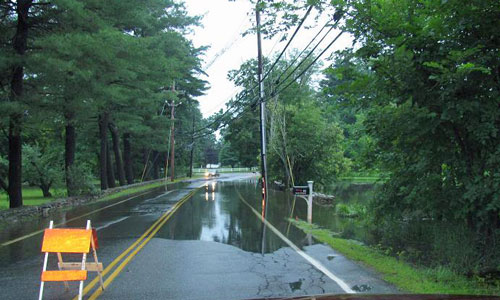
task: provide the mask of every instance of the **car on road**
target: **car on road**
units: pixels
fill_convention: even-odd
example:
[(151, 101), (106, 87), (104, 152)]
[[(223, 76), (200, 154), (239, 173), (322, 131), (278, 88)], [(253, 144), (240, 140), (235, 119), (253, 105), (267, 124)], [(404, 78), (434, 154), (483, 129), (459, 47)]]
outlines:
[(215, 169), (208, 169), (205, 173), (205, 177), (208, 178), (215, 177), (219, 177), (220, 175), (220, 173)]

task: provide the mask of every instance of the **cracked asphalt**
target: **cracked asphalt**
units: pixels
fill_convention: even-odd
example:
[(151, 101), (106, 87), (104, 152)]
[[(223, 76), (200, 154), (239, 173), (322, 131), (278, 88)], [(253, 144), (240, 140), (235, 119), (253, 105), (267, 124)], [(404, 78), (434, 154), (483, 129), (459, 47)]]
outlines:
[[(262, 221), (237, 196), (236, 190), (240, 192), (246, 200), (258, 212), (261, 208), (259, 189), (255, 174), (231, 174), (209, 181), (178, 209), (166, 223), (123, 269), (99, 297), (103, 299), (244, 299), (345, 293), (339, 285), (306, 260), (270, 230), (265, 230)], [(159, 193), (128, 202), (90, 216), (93, 223), (98, 229), (100, 247), (98, 254), (105, 267), (124, 251), (164, 213), (202, 182), (198, 181), (187, 185), (179, 186), (177, 190)], [(274, 192), (270, 195), (267, 220), (297, 246), (357, 292), (366, 293), (398, 293), (397, 289), (380, 279), (376, 273), (350, 261), (326, 245), (316, 243), (287, 222), (293, 204)], [(0, 288), (2, 299), (31, 299), (37, 297), (43, 255), (39, 254), (41, 235), (7, 247), (0, 248)], [(65, 292), (61, 284), (48, 284), (45, 299), (69, 299), (77, 292), (75, 283), (69, 292)], [(77, 221), (71, 226), (81, 226)], [(96, 276), (92, 275), (86, 284)]]

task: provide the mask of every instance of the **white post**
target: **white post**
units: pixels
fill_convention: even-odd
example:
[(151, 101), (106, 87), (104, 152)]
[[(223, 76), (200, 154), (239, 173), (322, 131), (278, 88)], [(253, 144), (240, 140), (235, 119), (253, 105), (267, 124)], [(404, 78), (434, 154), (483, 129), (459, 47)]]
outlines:
[(308, 199), (308, 204), (307, 219), (308, 223), (312, 223), (312, 216), (313, 198), (313, 181), (308, 181), (309, 192)]
[[(79, 290), (78, 300), (82, 300), (83, 291), (83, 287), (84, 281), (80, 281)], [(82, 259), (81, 270), (85, 270), (86, 268), (86, 253), (83, 253)], [(90, 220), (87, 220), (86, 230), (91, 230), (91, 224)]]
[[(45, 252), (43, 267), (42, 269), (42, 273), (46, 271), (48, 262), (48, 252)], [(42, 280), (41, 283), (39, 293), (39, 300), (42, 300), (43, 297), (44, 283)], [(53, 220), (51, 220), (49, 224), (49, 229), (53, 229)]]

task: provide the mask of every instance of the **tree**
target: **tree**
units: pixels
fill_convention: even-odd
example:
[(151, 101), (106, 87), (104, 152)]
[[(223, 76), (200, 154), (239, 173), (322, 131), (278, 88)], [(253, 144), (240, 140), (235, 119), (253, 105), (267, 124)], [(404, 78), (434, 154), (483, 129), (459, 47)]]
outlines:
[[(302, 76), (295, 81), (287, 81), (283, 84), (290, 85), (278, 94), (275, 84), (276, 78), (287, 78), (282, 76), (290, 62), (282, 60), (270, 73), (264, 82), (267, 93), (266, 104), (268, 111), (269, 168), (270, 178), (283, 180), (289, 186), (293, 181), (292, 177), (302, 182), (313, 180), (325, 184), (346, 170), (348, 166), (348, 161), (343, 154), (341, 131), (335, 123), (328, 122), (321, 109), (320, 100), (315, 91), (311, 88), (313, 75), (317, 69), (306, 70)], [(240, 163), (244, 163), (245, 156), (251, 157), (254, 167), (260, 146), (258, 114), (252, 108), (257, 103), (255, 98), (256, 88), (255, 75), (256, 65), (254, 60), (250, 60), (242, 65), (239, 70), (230, 72), (230, 76), (237, 85), (247, 88), (247, 92), (243, 92), (244, 98), (232, 101), (229, 105), (237, 108), (236, 112), (240, 112), (224, 131), (224, 139), (239, 156)]]
[[(182, 3), (170, 0), (124, 1), (113, 0), (107, 1), (55, 0), (47, 2), (34, 1), (1, 2), (0, 37), (0, 95), (1, 99), (0, 126), (7, 136), (7, 140), (0, 145), (1, 156), (7, 156), (9, 168), (0, 168), (0, 186), (8, 191), (12, 207), (22, 205), (21, 184), (21, 144), (27, 149), (41, 145), (40, 132), (47, 130), (56, 133), (49, 140), (54, 144), (43, 151), (56, 149), (63, 141), (65, 179), (69, 196), (94, 191), (87, 185), (99, 168), (103, 189), (113, 185), (115, 175), (121, 184), (132, 183), (141, 158), (141, 152), (154, 152), (153, 165), (157, 170), (167, 149), (165, 134), (170, 124), (160, 112), (165, 100), (165, 94), (174, 80), (184, 92), (183, 97), (189, 99), (202, 93), (206, 83), (196, 77), (200, 72), (200, 55), (205, 48), (194, 48), (185, 36), (190, 27), (198, 23), (199, 18), (188, 16)], [(178, 117), (194, 114), (181, 111)], [(27, 168), (34, 167), (31, 163), (23, 165)], [(111, 159), (111, 148), (116, 159)], [(95, 158), (99, 152), (99, 163)], [(199, 109), (194, 106), (200, 118)]]
[(238, 165), (239, 161), (235, 151), (232, 148), (230, 143), (228, 142), (222, 142), (222, 146), (220, 151), (219, 154), (219, 163), (223, 166), (229, 166), (233, 168)]
[(61, 183), (63, 178), (62, 160), (60, 154), (60, 149), (58, 149), (53, 147), (42, 150), (38, 145), (31, 146), (25, 144), (23, 147), (24, 158), (25, 156), (23, 168), (26, 180), (30, 185), (38, 186), (42, 191), (44, 197), (52, 197), (50, 190), (53, 186)]

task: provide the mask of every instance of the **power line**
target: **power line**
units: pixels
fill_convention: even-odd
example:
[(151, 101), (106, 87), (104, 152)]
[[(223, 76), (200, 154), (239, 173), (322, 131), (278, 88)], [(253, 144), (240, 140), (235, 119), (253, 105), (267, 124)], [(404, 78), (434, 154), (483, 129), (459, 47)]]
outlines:
[[(233, 106), (231, 106), (224, 112), (214, 120), (208, 124), (202, 127), (195, 130), (194, 131), (195, 133), (198, 132), (202, 131), (209, 128), (221, 120), (229, 113), (231, 109), (238, 108), (237, 106), (234, 106), (238, 103), (240, 103), (244, 105), (246, 103), (241, 103), (241, 102), (246, 94), (247, 90), (244, 90), (241, 95), (230, 104)], [(254, 96), (250, 101), (256, 98), (258, 96)]]
[[(313, 6), (311, 5), (301, 20), (290, 39), (289, 39), (287, 43), (272, 65), (266, 73), (260, 80), (260, 81), (251, 88), (247, 90), (244, 90), (236, 100), (232, 102), (232, 107), (230, 107), (223, 113), (218, 117), (207, 125), (203, 127), (197, 129), (192, 132), (194, 133), (199, 132), (209, 128), (220, 121), (230, 112), (233, 107), (234, 109), (236, 104), (242, 100), (244, 96), (258, 88), (260, 84), (271, 72), (277, 64), (293, 40), (312, 10)], [(305, 51), (327, 25), (326, 23), (320, 31), (306, 47), (299, 56)], [(205, 135), (212, 134), (220, 128), (220, 125), (212, 132)], [(256, 98), (253, 96), (252, 100)], [(324, 39), (324, 37), (320, 42)]]
[[(295, 30), (292, 36), (288, 41), (284, 48), (273, 64), (270, 68), (262, 78), (262, 81), (269, 75), (272, 70), (277, 64), (293, 40), (303, 24), (310, 13), (313, 7), (312, 5), (311, 5), (301, 20), (301, 21)], [(260, 83), (258, 83), (252, 87), (249, 91), (250, 92), (251, 92), (257, 88), (258, 88)], [(273, 48), (278, 44), (276, 42)]]
[(303, 24), (306, 19), (310, 13), (313, 7), (312, 5), (311, 5), (301, 20), (301, 21), (295, 30), (292, 36), (288, 41), (284, 48), (279, 55), (273, 64), (270, 68), (265, 74), (262, 78), (263, 81), (269, 74), (272, 70), (277, 64), (293, 40)]
[[(243, 108), (243, 109), (239, 114), (225, 122), (218, 125), (213, 131), (201, 134), (194, 136), (194, 139), (198, 139), (215, 133), (215, 131), (219, 130), (221, 127), (226, 126), (232, 123), (237, 120), (241, 119), (244, 115), (246, 113), (250, 110), (255, 108), (257, 106), (258, 102), (259, 101), (255, 101), (249, 105)], [(257, 100), (259, 99), (255, 96), (252, 100), (256, 99)]]
[(310, 64), (296, 76), (283, 88), (279, 90), (278, 89), (285, 81), (282, 82), (276, 86), (276, 90), (271, 97), (275, 96), (275, 95), (280, 93), (287, 88), (292, 84), (306, 72), (311, 66), (315, 64), (324, 53), (333, 45), (344, 32), (345, 31), (341, 31), (330, 43)]
[[(280, 75), (276, 81), (276, 83), (280, 81), (282, 76), (293, 66), (302, 55), (323, 31), (328, 25), (329, 23), (328, 21), (320, 30), (303, 49), (292, 61), (287, 67)], [(335, 24), (331, 25), (330, 29), (327, 32), (323, 37), (309, 53), (306, 57), (306, 58), (312, 53), (313, 53), (318, 46), (324, 39), (337, 23), (337, 21)], [(301, 64), (300, 62), (299, 65)]]
[[(323, 36), (319, 41), (307, 55), (303, 58), (287, 76), (281, 81), (280, 82), (281, 77), (285, 74), (286, 70), (279, 76), (275, 83), (279, 85), (284, 82), (292, 76), (294, 72), (298, 70), (298, 69), (314, 52), (317, 48), (329, 34), (332, 31), (333, 27), (330, 27), (330, 28)], [(289, 65), (291, 66), (293, 63)]]
[(248, 19), (244, 18), (237, 30), (236, 32), (236, 36), (235, 36), (220, 50), (215, 54), (209, 62), (205, 65), (204, 70), (206, 71), (222, 56), (231, 48), (233, 47), (235, 43), (239, 41), (242, 37), (241, 33), (241, 29), (248, 23)]

